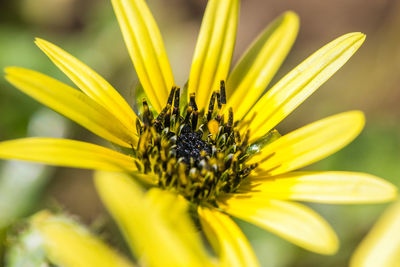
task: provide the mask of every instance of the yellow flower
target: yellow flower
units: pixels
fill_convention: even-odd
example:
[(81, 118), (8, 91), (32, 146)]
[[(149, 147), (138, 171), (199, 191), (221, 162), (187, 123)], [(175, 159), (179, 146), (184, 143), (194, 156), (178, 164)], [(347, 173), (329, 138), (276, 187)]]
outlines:
[(351, 267), (373, 267), (377, 266), (382, 267), (394, 267), (399, 266), (400, 262), (400, 201), (398, 201), (387, 209), (382, 216), (373, 227), (372, 229), (358, 247), (352, 257), (350, 264)]
[[(159, 187), (176, 193), (188, 200), (196, 211), (205, 233), (214, 247), (229, 265), (257, 265), (246, 239), (228, 215), (234, 216), (262, 227), (306, 249), (323, 254), (334, 254), (338, 247), (338, 239), (328, 223), (309, 208), (295, 201), (330, 203), (372, 203), (393, 200), (397, 188), (380, 178), (368, 174), (347, 172), (294, 172), (299, 169), (334, 153), (352, 141), (364, 127), (364, 115), (359, 111), (349, 111), (320, 120), (282, 136), (274, 128), (344, 64), (364, 42), (365, 35), (361, 33), (349, 33), (332, 41), (313, 54), (274, 85), (263, 95), (264, 91), (291, 48), (298, 31), (298, 17), (292, 12), (286, 12), (263, 31), (228, 75), (236, 33), (239, 5), (239, 0), (224, 1), (210, 0), (206, 9), (194, 55), (187, 90), (175, 87), (171, 69), (158, 28), (144, 0), (111, 0), (126, 44), (142, 86), (151, 105), (144, 101), (140, 119), (112, 86), (87, 66), (60, 48), (39, 38), (35, 42), (76, 85), (80, 91), (35, 71), (12, 67), (6, 69), (8, 81), (24, 92), (119, 147), (121, 152), (79, 141), (44, 138), (31, 138), (0, 142), (0, 157), (4, 159), (17, 159), (35, 161), (55, 165), (124, 172), (152, 187)], [(135, 230), (129, 221), (131, 217), (119, 210), (130, 202), (108, 199), (124, 193), (125, 187), (113, 184), (117, 179), (104, 183), (96, 179), (98, 191), (129, 239)], [(152, 109), (159, 113), (154, 119)]]
[[(117, 190), (119, 195), (107, 193), (107, 197), (103, 198), (106, 205), (111, 206), (110, 213), (120, 218), (117, 222), (126, 236), (130, 237), (129, 242), (130, 247), (139, 264), (145, 266), (183, 266), (216, 266), (217, 260), (208, 255), (201, 242), (201, 236), (197, 233), (194, 225), (187, 214), (188, 202), (183, 198), (157, 188), (150, 189), (146, 194), (128, 175), (113, 173), (98, 173), (96, 177), (96, 183), (111, 187), (103, 187), (103, 192)], [(47, 258), (55, 265), (69, 267), (86, 267), (90, 266), (103, 267), (127, 267), (135, 265), (122, 255), (111, 248), (98, 238), (76, 222), (64, 216), (58, 215), (53, 215), (47, 211), (41, 211), (31, 218), (32, 230), (45, 252)]]

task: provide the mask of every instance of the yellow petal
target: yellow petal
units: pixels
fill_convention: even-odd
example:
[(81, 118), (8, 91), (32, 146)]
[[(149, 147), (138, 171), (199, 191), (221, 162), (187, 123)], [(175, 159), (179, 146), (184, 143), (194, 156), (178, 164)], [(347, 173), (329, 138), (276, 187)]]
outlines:
[(385, 212), (356, 250), (351, 259), (350, 267), (394, 267), (399, 266), (400, 260), (400, 200), (385, 211)]
[(243, 267), (259, 266), (254, 253), (247, 239), (235, 222), (228, 216), (216, 210), (207, 208), (199, 207), (198, 212), (202, 227), (207, 237), (214, 249), (219, 255), (222, 266)]
[(297, 36), (299, 25), (299, 21), (298, 16), (294, 13), (289, 11), (285, 13), (273, 22), (260, 34), (234, 68), (229, 76), (226, 87), (227, 93), (227, 107), (233, 107), (236, 120), (240, 120), (250, 109), (262, 94), (278, 70), (291, 48)]
[(172, 72), (160, 32), (154, 19), (147, 5), (144, 0), (112, 0), (113, 7), (119, 23), (126, 45), (141, 83), (153, 107), (159, 112), (166, 105), (168, 94), (174, 84)]
[(218, 0), (209, 0), (206, 9), (197, 42), (192, 62), (188, 85), (188, 96), (192, 93), (196, 93), (196, 101), (200, 110), (207, 106), (212, 91), (219, 90), (221, 80), (226, 80), (230, 65), (236, 37), (236, 33), (239, 9), (239, 0), (222, 1)]
[(125, 170), (132, 171), (136, 170), (133, 158), (107, 148), (89, 143), (66, 139), (46, 138), (26, 138), (22, 139), (17, 139), (8, 141), (0, 142), (0, 159), (10, 159), (31, 161), (59, 166), (70, 167), (93, 169), (112, 171), (123, 171)]
[(100, 240), (94, 236), (86, 229), (71, 220), (58, 216), (51, 215), (50, 213), (44, 211), (35, 215), (32, 220), (33, 229), (39, 232), (42, 241), (48, 258), (55, 264), (59, 266), (70, 267), (86, 267), (90, 266), (103, 267), (115, 266), (116, 267), (125, 267), (134, 266), (129, 261), (114, 251)]
[(254, 170), (261, 175), (277, 175), (301, 168), (328, 156), (339, 150), (352, 141), (361, 131), (364, 125), (365, 121), (363, 113), (359, 111), (350, 111), (331, 116), (310, 124), (288, 134), (283, 136), (265, 147), (261, 151), (248, 161), (248, 164), (259, 163), (259, 166)]
[(121, 146), (130, 147), (137, 143), (137, 137), (135, 132), (131, 132), (110, 113), (104, 108), (93, 100), (81, 92), (72, 88), (65, 84), (47, 76), (31, 70), (15, 67), (9, 67), (5, 69), (6, 73), (6, 78), (9, 82), (22, 91), (40, 102), (76, 122), (96, 134), (103, 138)]
[(255, 198), (291, 200), (312, 202), (325, 203), (335, 203), (339, 204), (350, 203), (374, 203), (385, 202), (395, 199), (397, 192), (397, 188), (390, 183), (378, 177), (369, 174), (349, 172), (332, 172), (294, 172), (273, 177), (249, 177), (251, 182), (249, 187), (244, 184), (242, 190), (245, 194), (237, 194), (236, 198), (248, 197)]
[(338, 240), (334, 232), (326, 221), (316, 213), (307, 207), (297, 203), (265, 199), (264, 200), (247, 198), (237, 199), (229, 198), (219, 205), (222, 209), (233, 216), (247, 221), (274, 233), (283, 238), (299, 246), (311, 251), (322, 254), (334, 254), (338, 248)]
[[(244, 120), (248, 122), (251, 133), (250, 141), (254, 141), (268, 132), (280, 122), (317, 89), (344, 64), (352, 56), (365, 40), (365, 35), (361, 33), (349, 33), (338, 38), (323, 47), (312, 55), (290, 72), (268, 91), (255, 105), (245, 117)], [(242, 128), (242, 133), (246, 130)]]
[(132, 132), (136, 132), (135, 124), (137, 116), (118, 92), (105, 80), (98, 74), (86, 65), (65, 51), (50, 42), (37, 38), (35, 42), (38, 46), (53, 62), (61, 70), (77, 85), (77, 87), (101, 105), (111, 113)]
[(197, 234), (193, 225), (187, 213), (187, 203), (185, 200), (165, 191), (158, 189), (152, 189), (146, 195), (130, 176), (122, 173), (95, 172), (95, 185), (102, 200), (122, 231), (133, 253), (141, 260), (150, 266), (209, 266), (211, 263), (204, 250), (201, 244), (200, 238)]

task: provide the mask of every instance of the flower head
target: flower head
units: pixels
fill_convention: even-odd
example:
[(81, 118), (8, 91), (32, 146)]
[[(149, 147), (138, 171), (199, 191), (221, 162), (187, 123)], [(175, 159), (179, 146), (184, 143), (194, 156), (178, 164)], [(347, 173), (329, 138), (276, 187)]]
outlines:
[[(140, 115), (136, 115), (125, 101), (112, 86), (87, 66), (60, 48), (44, 40), (37, 39), (36, 43), (49, 57), (78, 87), (79, 91), (49, 77), (34, 71), (14, 67), (6, 69), (7, 79), (18, 88), (39, 101), (70, 118), (98, 135), (117, 145), (119, 152), (103, 147), (79, 141), (43, 138), (20, 139), (0, 143), (0, 157), (6, 159), (22, 159), (57, 165), (123, 172), (142, 181), (149, 187), (159, 187), (183, 196), (197, 213), (204, 230), (212, 245), (232, 263), (244, 263), (251, 250), (243, 235), (227, 214), (249, 221), (278, 235), (306, 249), (323, 254), (333, 254), (338, 248), (337, 236), (326, 221), (308, 207), (295, 201), (331, 203), (365, 203), (389, 201), (396, 196), (396, 188), (386, 181), (368, 174), (345, 172), (296, 172), (294, 171), (332, 154), (352, 141), (364, 127), (364, 115), (359, 111), (349, 111), (320, 120), (282, 136), (274, 128), (344, 64), (366, 40), (363, 33), (348, 33), (334, 40), (314, 53), (263, 94), (269, 83), (286, 56), (295, 39), (298, 28), (298, 17), (292, 12), (286, 12), (264, 30), (228, 75), (236, 34), (239, 0), (224, 1), (210, 0), (207, 7), (195, 51), (187, 88), (179, 89), (175, 84), (159, 30), (144, 0), (112, 0), (124, 39), (146, 96)], [(113, 184), (116, 178), (107, 183), (97, 182), (97, 189), (107, 205), (113, 206), (111, 212), (129, 238), (134, 234), (126, 215), (112, 210), (119, 210), (125, 203), (118, 201), (109, 202), (109, 197), (122, 195), (124, 188)]]

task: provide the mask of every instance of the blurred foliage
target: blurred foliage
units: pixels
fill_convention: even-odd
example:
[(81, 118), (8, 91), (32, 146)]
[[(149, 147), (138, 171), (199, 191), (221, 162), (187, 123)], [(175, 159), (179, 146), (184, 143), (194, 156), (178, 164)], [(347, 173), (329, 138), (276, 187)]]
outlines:
[[(400, 186), (400, 168), (399, 164), (400, 144), (399, 107), (400, 63), (399, 29), (400, 25), (400, 2), (395, 0), (316, 1), (312, 0), (297, 1), (293, 0), (275, 1), (243, 0), (234, 62), (264, 26), (285, 10), (291, 9), (299, 13), (302, 22), (299, 38), (276, 80), (318, 48), (341, 34), (352, 31), (361, 31), (367, 33), (367, 41), (360, 51), (350, 60), (348, 64), (277, 128), (282, 134), (322, 117), (350, 109), (363, 109), (367, 116), (367, 127), (359, 138), (343, 150), (308, 168), (316, 170), (344, 170), (368, 172), (383, 177)], [(68, 83), (72, 83), (34, 46), (33, 39), (39, 37), (54, 42), (92, 67), (113, 84), (133, 107), (135, 100), (132, 90), (138, 85), (136, 76), (125, 47), (109, 0), (2, 0), (0, 4), (0, 68), (13, 65), (35, 69)], [(36, 181), (31, 168), (42, 168), (37, 165), (16, 165), (2, 162), (3, 169), (0, 181), (0, 196), (19, 207), (14, 214), (6, 212), (10, 220), (28, 214), (30, 210), (48, 206), (54, 198), (67, 210), (81, 217), (90, 224), (104, 212), (92, 186), (89, 172), (66, 169), (45, 170), (37, 171)], [(346, 266), (349, 256), (386, 205), (354, 205), (348, 206), (326, 205), (312, 205), (330, 222), (338, 233), (341, 241), (341, 249), (336, 256), (321, 256), (304, 251), (275, 236), (247, 223), (239, 222), (251, 241), (263, 266), (283, 267), (288, 266)], [(168, 5), (162, 0), (148, 0), (149, 4), (160, 26), (177, 82), (182, 87), (188, 78), (191, 59), (206, 1), (200, 0), (169, 0)], [(42, 106), (6, 83), (5, 79), (0, 77), (0, 140), (33, 135), (29, 128), (33, 120), (32, 115)], [(72, 123), (72, 127), (68, 137), (98, 143), (98, 138)], [(59, 130), (64, 124), (61, 119), (55, 118), (60, 124), (47, 127)], [(41, 191), (51, 176), (56, 176), (45, 190)], [(6, 240), (5, 231), (0, 229), (0, 240)], [(44, 126), (41, 135), (51, 136)], [(10, 254), (17, 254), (19, 250), (13, 250)], [(36, 202), (39, 196), (42, 201)]]

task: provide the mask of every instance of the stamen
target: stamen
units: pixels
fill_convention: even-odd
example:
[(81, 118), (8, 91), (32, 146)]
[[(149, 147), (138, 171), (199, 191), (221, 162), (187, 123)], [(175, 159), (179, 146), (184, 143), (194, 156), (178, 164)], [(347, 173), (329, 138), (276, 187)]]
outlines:
[(179, 115), (179, 109), (180, 93), (180, 88), (178, 87), (175, 92), (174, 106), (173, 113), (177, 118)]
[(143, 98), (143, 121), (145, 125), (149, 125), (151, 124), (153, 120), (153, 116), (151, 110), (150, 112), (149, 107), (145, 98)]
[(175, 94), (176, 87), (174, 85), (171, 90), (168, 98), (167, 103), (168, 104), (171, 106), (172, 106), (174, 94)]
[(185, 118), (183, 123), (185, 124), (189, 124), (190, 117), (192, 113), (192, 109), (193, 111), (192, 107), (189, 106), (187, 109)]
[(195, 93), (192, 93), (190, 96), (190, 101), (189, 105), (193, 108), (194, 111), (198, 111), (198, 109), (195, 99)]
[(227, 132), (230, 133), (231, 133), (233, 126), (233, 110), (231, 106), (229, 109), (229, 115), (227, 125)]
[(192, 115), (191, 119), (192, 125), (191, 124), (192, 131), (195, 131), (197, 127), (198, 119), (198, 112), (199, 111), (195, 110)]
[(221, 109), (222, 107), (221, 97), (221, 93), (220, 92), (216, 92), (217, 99), (218, 109)]
[(213, 92), (210, 100), (209, 105), (207, 117), (207, 121), (210, 121), (211, 119), (214, 108), (215, 100), (216, 96), (216, 92)]
[(195, 93), (193, 93), (190, 95), (190, 99), (189, 106), (192, 107), (193, 111), (192, 118), (191, 116), (192, 127), (192, 131), (195, 131), (197, 126), (198, 118), (198, 108), (195, 99)]
[(169, 109), (168, 104), (160, 113), (155, 120), (155, 128), (156, 128), (161, 130), (161, 128), (162, 130), (161, 123), (164, 119), (164, 117), (166, 113)]
[(164, 120), (164, 126), (165, 128), (169, 128), (170, 126), (171, 110), (169, 109), (165, 115)]
[(226, 96), (225, 87), (225, 83), (222, 79), (220, 82), (220, 88), (221, 98), (221, 102), (222, 104), (226, 104)]

